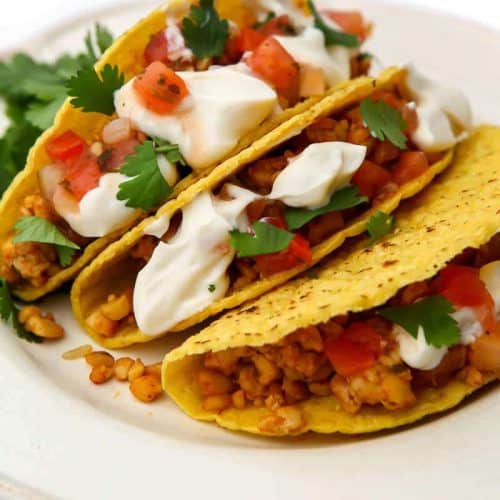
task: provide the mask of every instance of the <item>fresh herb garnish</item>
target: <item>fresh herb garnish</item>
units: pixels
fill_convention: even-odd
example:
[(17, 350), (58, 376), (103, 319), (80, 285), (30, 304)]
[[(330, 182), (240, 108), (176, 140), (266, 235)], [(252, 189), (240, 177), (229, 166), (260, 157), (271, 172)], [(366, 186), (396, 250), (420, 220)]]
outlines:
[(0, 197), (18, 171), (24, 168), (28, 151), (42, 131), (52, 124), (56, 113), (66, 98), (66, 81), (83, 68), (93, 65), (96, 59), (106, 50), (113, 40), (112, 34), (102, 26), (97, 24), (93, 34), (89, 32), (84, 40), (88, 51), (75, 56), (63, 55), (51, 64), (37, 62), (26, 54), (20, 53), (15, 54), (8, 60), (0, 61), (0, 97), (6, 102), (6, 114), (10, 124), (0, 141)]
[(336, 30), (327, 24), (323, 19), (321, 15), (315, 6), (312, 0), (308, 0), (308, 6), (314, 18), (314, 26), (323, 32), (326, 46), (339, 45), (351, 48), (358, 48), (360, 44), (359, 38), (354, 35)]
[(164, 154), (169, 162), (185, 165), (186, 163), (177, 145), (173, 145), (163, 140), (156, 139), (146, 141), (135, 148), (135, 154), (128, 156), (120, 170), (122, 174), (132, 178), (120, 184), (117, 196), (118, 200), (126, 201), (126, 206), (147, 211), (159, 205), (169, 197), (172, 192), (172, 188), (165, 179), (159, 167), (157, 159), (157, 154)]
[(96, 112), (108, 115), (112, 115), (115, 111), (114, 102), (114, 92), (123, 86), (125, 79), (118, 67), (107, 64), (103, 69), (102, 73), (100, 77), (92, 66), (81, 70), (67, 82), (67, 87), (68, 95), (74, 99), (70, 100), (74, 107), (79, 108), (86, 112)]
[(13, 240), (14, 243), (31, 242), (51, 244), (55, 245), (61, 266), (68, 267), (71, 263), (75, 252), (81, 248), (70, 240), (52, 223), (46, 219), (34, 216), (28, 216), (20, 218), (14, 227), (17, 233)]
[(300, 228), (313, 219), (323, 214), (351, 208), (368, 201), (367, 197), (359, 195), (358, 187), (348, 185), (333, 194), (328, 204), (320, 208), (311, 210), (303, 208), (286, 207), (285, 217), (288, 227), (293, 230)]
[(390, 214), (387, 214), (381, 211), (377, 211), (368, 221), (366, 225), (367, 232), (370, 236), (370, 239), (367, 245), (371, 245), (386, 235), (393, 231), (396, 221), (394, 216)]
[(230, 231), (230, 242), (232, 246), (237, 252), (237, 256), (241, 258), (269, 254), (279, 252), (288, 248), (295, 235), (293, 233), (264, 222), (258, 221), (252, 225), (254, 234), (243, 233), (237, 230)]
[(191, 6), (189, 16), (183, 19), (182, 28), (182, 33), (187, 45), (198, 59), (221, 56), (224, 52), (226, 44), (229, 37), (229, 22), (220, 18), (213, 4), (213, 0), (201, 0), (199, 6)]
[(12, 328), (18, 337), (32, 343), (39, 343), (44, 342), (42, 338), (26, 330), (18, 320), (18, 316), (19, 310), (12, 299), (8, 285), (5, 279), (0, 278), (0, 318)]
[(375, 101), (369, 98), (362, 101), (360, 106), (361, 116), (365, 125), (367, 126), (374, 137), (381, 141), (388, 140), (394, 145), (400, 149), (406, 149), (407, 145), (407, 138), (404, 133), (407, 125), (400, 111), (387, 104), (384, 100)]
[(399, 307), (389, 307), (380, 310), (378, 314), (402, 327), (415, 338), (418, 338), (418, 333), (420, 326), (424, 331), (425, 337), (427, 344), (439, 348), (446, 346), (452, 346), (458, 344), (461, 336), (458, 324), (451, 316), (455, 310), (452, 304), (445, 297), (438, 295), (424, 298), (413, 304)]
[(209, 284), (208, 289), (208, 290), (210, 293), (214, 293), (216, 289), (216, 285), (212, 283), (213, 284)]

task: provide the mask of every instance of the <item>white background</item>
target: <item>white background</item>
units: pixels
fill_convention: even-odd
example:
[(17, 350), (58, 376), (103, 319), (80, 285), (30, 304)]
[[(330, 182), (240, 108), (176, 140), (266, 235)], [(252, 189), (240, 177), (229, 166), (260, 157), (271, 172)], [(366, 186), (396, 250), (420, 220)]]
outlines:
[[(0, 20), (0, 53), (23, 44), (27, 39), (41, 32), (48, 27), (65, 21), (83, 13), (90, 13), (94, 10), (124, 2), (119, 0), (84, 0), (74, 1), (64, 0), (0, 0), (1, 11)], [(495, 0), (400, 0), (393, 3), (411, 3), (448, 11), (495, 26), (500, 28), (500, 2)], [(141, 4), (137, 0), (135, 4)]]

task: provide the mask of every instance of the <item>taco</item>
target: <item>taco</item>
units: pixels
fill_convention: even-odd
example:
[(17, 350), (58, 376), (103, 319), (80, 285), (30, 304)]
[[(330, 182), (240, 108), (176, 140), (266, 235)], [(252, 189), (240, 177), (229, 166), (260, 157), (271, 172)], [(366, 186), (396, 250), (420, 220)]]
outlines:
[(313, 277), (304, 276), (237, 310), (229, 312), (165, 357), (163, 368), (163, 387), (184, 412), (197, 419), (216, 422), (225, 428), (266, 435), (287, 435), (307, 432), (360, 434), (404, 425), (455, 406), (469, 394), (500, 376), (500, 128), (484, 127), (459, 147), (454, 165), (428, 190), (407, 203), (398, 213), (396, 231), (372, 246), (360, 241), (319, 268)]
[(195, 6), (186, 1), (171, 1), (167, 9), (155, 11), (122, 36), (104, 55), (94, 70), (83, 71), (69, 81), (70, 95), (75, 98), (66, 102), (56, 117), (54, 126), (41, 137), (32, 150), (25, 168), (5, 194), (0, 205), (0, 274), (6, 278), (16, 295), (25, 300), (35, 300), (72, 278), (101, 251), (139, 220), (203, 176), (208, 171), (292, 116), (307, 109), (332, 87), (368, 71), (369, 59), (360, 54), (360, 44), (370, 31), (362, 16), (333, 11), (318, 12), (312, 3), (314, 17), (291, 2), (270, 2), (275, 14), (266, 6), (269, 2), (221, 1), (202, 0)]
[(368, 220), (378, 211), (392, 212), (402, 200), (416, 194), (451, 162), (453, 146), (471, 121), (466, 99), (459, 93), (444, 89), (422, 76), (413, 68), (407, 69), (387, 69), (378, 79), (362, 78), (342, 86), (308, 111), (291, 119), (241, 153), (218, 167), (202, 180), (186, 190), (100, 255), (76, 280), (72, 292), (72, 301), (75, 317), (94, 340), (107, 347), (118, 348), (138, 342), (146, 342), (170, 332), (185, 329), (227, 309), (235, 307), (272, 289), (313, 265), (339, 247), (346, 238), (363, 233)]

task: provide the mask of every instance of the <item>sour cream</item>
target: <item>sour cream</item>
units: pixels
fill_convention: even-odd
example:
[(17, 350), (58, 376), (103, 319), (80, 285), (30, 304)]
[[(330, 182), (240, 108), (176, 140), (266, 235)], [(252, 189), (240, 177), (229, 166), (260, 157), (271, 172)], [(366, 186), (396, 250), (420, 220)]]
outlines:
[(452, 147), (460, 140), (472, 126), (472, 110), (469, 102), (463, 93), (455, 89), (443, 86), (425, 76), (416, 70), (413, 65), (409, 65), (406, 83), (407, 89), (411, 97), (415, 101), (418, 120), (418, 127), (412, 135), (412, 139), (418, 147), (427, 152), (436, 152), (443, 151)]
[(307, 27), (302, 33), (296, 36), (276, 36), (274, 37), (299, 65), (317, 68), (322, 70), (329, 87), (333, 87), (349, 79), (350, 77), (350, 60), (351, 54), (350, 50), (344, 47), (338, 47), (328, 50), (325, 45), (325, 38), (322, 31), (313, 27)]
[(230, 283), (227, 271), (235, 256), (235, 252), (229, 244), (229, 231), (236, 226), (243, 230), (248, 230), (248, 221), (244, 213), (246, 206), (259, 196), (238, 186), (226, 186), (226, 194), (237, 197), (229, 200), (219, 200), (209, 193), (202, 193), (191, 203), (183, 209), (182, 223), (177, 233), (168, 243), (160, 242), (156, 248), (150, 260), (139, 273), (134, 288), (134, 310), (138, 326), (143, 333), (150, 335), (157, 335), (168, 330), (178, 323), (204, 309), (214, 302), (223, 298), (228, 290)]
[(255, 8), (256, 8), (257, 14), (259, 21), (263, 21), (266, 19), (269, 12), (273, 12), (278, 17), (284, 15), (288, 15), (294, 27), (298, 28), (308, 26), (313, 24), (312, 16), (306, 16), (302, 9), (296, 7), (296, 0), (257, 0)]
[(271, 115), (277, 103), (277, 95), (266, 83), (255, 77), (247, 75), (228, 66), (201, 72), (179, 72), (178, 74), (185, 82), (190, 94), (182, 103), (174, 114), (160, 115), (149, 110), (143, 105), (133, 88), (133, 79), (115, 93), (115, 108), (119, 117), (128, 117), (134, 128), (150, 136), (158, 137), (179, 145), (180, 150), (189, 165), (196, 170), (208, 167), (223, 159), (245, 135), (256, 129), (263, 121)]
[(107, 173), (100, 178), (98, 186), (86, 193), (77, 206), (77, 210), (68, 210), (67, 206), (59, 202), (57, 197), (54, 197), (54, 206), (59, 215), (65, 219), (74, 231), (84, 237), (93, 238), (101, 237), (125, 227), (139, 215), (142, 211), (128, 207), (124, 203), (116, 198), (120, 184), (129, 178), (119, 173)]
[(291, 160), (286, 168), (275, 179), (269, 198), (283, 201), (287, 206), (314, 209), (326, 205), (334, 192), (347, 185), (366, 157), (367, 147), (343, 142), (325, 142), (310, 145), (300, 154)]
[(431, 370), (437, 367), (441, 362), (448, 350), (447, 347), (437, 348), (426, 343), (423, 327), (419, 328), (417, 337), (416, 339), (404, 329), (396, 324), (393, 331), (399, 344), (401, 357), (407, 365), (413, 368), (423, 370)]

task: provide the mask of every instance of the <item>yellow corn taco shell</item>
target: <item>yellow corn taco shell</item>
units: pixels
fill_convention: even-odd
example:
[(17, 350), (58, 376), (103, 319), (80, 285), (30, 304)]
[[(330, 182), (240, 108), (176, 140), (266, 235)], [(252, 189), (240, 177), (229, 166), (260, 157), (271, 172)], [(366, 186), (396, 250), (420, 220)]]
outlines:
[[(297, 134), (316, 120), (360, 101), (379, 89), (386, 89), (401, 81), (407, 75), (405, 70), (390, 67), (376, 79), (364, 77), (344, 84), (307, 111), (292, 118), (259, 140), (238, 155), (221, 164), (208, 175), (161, 208), (155, 216), (144, 221), (99, 256), (76, 280), (72, 290), (72, 303), (75, 316), (87, 333), (100, 344), (108, 348), (121, 348), (135, 343), (151, 341), (156, 337), (144, 334), (134, 326), (123, 327), (113, 338), (103, 337), (89, 327), (86, 320), (106, 299), (110, 294), (119, 294), (126, 286), (133, 287), (138, 270), (130, 257), (130, 252), (144, 234), (145, 229), (154, 221), (163, 216), (170, 217), (178, 210), (192, 201), (199, 193), (211, 190), (249, 163), (258, 159), (278, 145)], [(343, 229), (313, 249), (313, 257), (311, 265), (303, 265), (258, 281), (212, 304), (204, 310), (175, 326), (171, 331), (179, 331), (195, 325), (212, 316), (259, 296), (285, 282), (315, 264), (341, 246), (347, 238), (362, 234), (370, 217), (379, 209), (389, 214), (394, 211), (403, 199), (410, 198), (419, 192), (450, 164), (453, 154), (451, 150), (442, 160), (436, 163), (420, 176), (405, 184), (389, 198), (374, 208), (368, 210)]]
[[(74, 131), (88, 142), (99, 140), (102, 129), (113, 118), (99, 113), (87, 113), (73, 107), (68, 99), (59, 111), (55, 119), (54, 125), (39, 138), (29, 154), (25, 168), (15, 179), (0, 201), (0, 248), (13, 234), (13, 227), (20, 214), (19, 209), (24, 198), (39, 191), (37, 172), (51, 162), (44, 148), (50, 139), (70, 129)], [(124, 34), (109, 48), (95, 67), (99, 74), (106, 65), (118, 66), (128, 80), (142, 72), (145, 68), (143, 53), (152, 35), (164, 29), (166, 25), (166, 14), (182, 17), (188, 12), (190, 2), (183, 0), (172, 0), (165, 8), (154, 11)], [(23, 286), (12, 290), (15, 295), (26, 301), (36, 300), (61, 286), (65, 282), (73, 278), (104, 249), (126, 232), (129, 227), (92, 242), (72, 265), (53, 276), (42, 287)], [(236, 153), (281, 123), (293, 116), (304, 111), (319, 100), (319, 97), (313, 97), (284, 112), (277, 117), (264, 122), (259, 129), (243, 139), (227, 157)], [(239, 22), (252, 15), (244, 0), (220, 0), (215, 4), (223, 17)], [(172, 194), (172, 199), (206, 173), (202, 172), (188, 176), (177, 185)]]
[[(222, 317), (165, 357), (163, 365), (163, 384), (167, 393), (190, 416), (200, 420), (217, 422), (222, 427), (259, 434), (258, 423), (268, 412), (267, 408), (230, 409), (219, 414), (203, 410), (201, 396), (194, 378), (204, 353), (242, 346), (259, 346), (276, 342), (299, 328), (322, 323), (337, 315), (368, 310), (384, 304), (405, 286), (431, 277), (449, 261), (468, 247), (478, 247), (487, 242), (500, 230), (500, 128), (484, 127), (459, 147), (454, 165), (432, 186), (422, 194), (407, 203), (398, 214), (396, 232), (368, 249), (363, 240), (320, 267), (316, 279), (300, 278), (249, 304)], [(418, 394), (418, 403), (409, 410), (390, 411), (381, 407), (363, 408), (355, 416), (344, 412), (334, 397), (313, 398), (297, 405), (302, 411), (306, 424), (299, 433), (310, 431), (321, 433), (367, 433), (412, 423), (428, 415), (444, 411), (457, 405), (475, 389), (455, 380), (440, 389), (428, 389)]]

